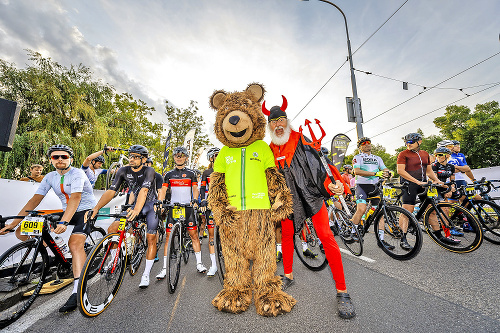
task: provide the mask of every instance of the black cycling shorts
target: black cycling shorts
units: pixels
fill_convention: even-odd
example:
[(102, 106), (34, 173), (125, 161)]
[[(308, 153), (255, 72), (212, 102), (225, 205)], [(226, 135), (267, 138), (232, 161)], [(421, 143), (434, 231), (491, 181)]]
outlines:
[[(150, 201), (145, 203), (140, 213), (140, 215), (145, 216), (145, 217), (147, 224), (147, 233), (150, 234), (155, 234), (157, 231), (158, 224), (159, 222), (158, 217), (154, 209), (154, 201)], [(134, 209), (135, 205), (131, 208)]]
[[(85, 213), (90, 210), (86, 210), (82, 211), (76, 212), (75, 213), (72, 218), (69, 222), (70, 225), (74, 225), (75, 226), (72, 232), (72, 234), (80, 234), (89, 235), (90, 233), (90, 227), (89, 229), (90, 224), (85, 223), (84, 220)], [(58, 212), (53, 214), (62, 217), (64, 213), (64, 212)]]
[(422, 195), (421, 200), (425, 198), (426, 193), (424, 188), (421, 186), (417, 184), (412, 182), (406, 181), (408, 183), (408, 187), (402, 190), (402, 204), (415, 205), (416, 201), (417, 195)]
[[(376, 185), (372, 184), (357, 184), (356, 187), (356, 203), (366, 203), (368, 198), (368, 194), (376, 190)], [(380, 199), (376, 198), (378, 199), (370, 199), (372, 206), (377, 206), (380, 200)]]
[[(185, 222), (188, 230), (196, 230), (197, 228), (197, 223), (194, 214), (194, 209), (191, 207), (185, 207), (185, 211), (186, 215)], [(171, 231), (170, 230), (176, 222), (176, 221), (172, 216), (172, 209), (169, 209), (167, 220), (167, 224), (166, 229), (169, 233)]]
[(207, 209), (205, 213), (206, 223), (207, 224), (207, 228), (211, 229), (215, 227), (215, 225), (213, 215), (211, 211)]

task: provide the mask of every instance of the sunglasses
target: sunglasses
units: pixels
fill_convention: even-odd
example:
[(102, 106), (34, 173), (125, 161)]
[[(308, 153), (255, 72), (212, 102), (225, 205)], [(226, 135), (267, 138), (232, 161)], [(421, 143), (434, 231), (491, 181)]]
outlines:
[(68, 155), (51, 155), (51, 159), (54, 160), (58, 160), (60, 158), (64, 160), (66, 160), (70, 158), (70, 156)]
[(407, 143), (405, 144), (412, 144), (418, 141), (413, 140), (409, 140), (405, 142)]
[(437, 153), (434, 155), (439, 156), (446, 156), (446, 154), (444, 153)]
[(363, 145), (371, 144), (371, 141), (366, 141), (361, 143), (360, 142), (360, 146), (365, 146)]
[(179, 158), (181, 158), (185, 156), (184, 154), (177, 154), (175, 155), (174, 156), (174, 157)]
[(140, 155), (129, 155), (129, 159), (140, 159), (143, 157)]

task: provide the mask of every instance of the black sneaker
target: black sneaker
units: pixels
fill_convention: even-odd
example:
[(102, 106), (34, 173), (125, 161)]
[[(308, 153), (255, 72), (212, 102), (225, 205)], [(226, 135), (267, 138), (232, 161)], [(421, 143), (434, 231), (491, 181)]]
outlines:
[(317, 254), (313, 253), (308, 247), (305, 251), (303, 251), (304, 256), (308, 257), (313, 259), (317, 257)]
[(277, 251), (277, 253), (276, 262), (278, 263), (282, 261), (282, 253), (281, 251)]
[(77, 293), (73, 293), (69, 298), (67, 301), (59, 310), (60, 313), (65, 313), (70, 312), (76, 310), (77, 306)]
[(396, 247), (388, 243), (384, 240), (379, 241), (381, 242), (377, 242), (377, 245), (382, 248), (383, 247), (384, 247), (392, 251), (392, 250), (396, 249), (394, 248)]
[(440, 240), (442, 242), (449, 245), (456, 245), (460, 244), (461, 241), (450, 237), (441, 237)]
[(406, 238), (402, 238), (400, 242), (400, 247), (405, 250), (408, 251), (412, 250), (414, 248), (407, 242)]
[(289, 278), (285, 276), (281, 276), (282, 278), (282, 291), (286, 290), (286, 289), (292, 285), (293, 285), (294, 281), (293, 279), (289, 279)]

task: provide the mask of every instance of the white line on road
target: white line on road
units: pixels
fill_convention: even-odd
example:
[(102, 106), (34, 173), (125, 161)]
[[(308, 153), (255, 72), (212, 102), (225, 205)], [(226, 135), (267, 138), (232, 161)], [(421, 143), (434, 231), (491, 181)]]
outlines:
[(342, 248), (340, 248), (340, 250), (341, 252), (349, 255), (353, 257), (367, 262), (372, 263), (376, 262), (375, 260), (364, 256), (355, 256), (349, 251)]

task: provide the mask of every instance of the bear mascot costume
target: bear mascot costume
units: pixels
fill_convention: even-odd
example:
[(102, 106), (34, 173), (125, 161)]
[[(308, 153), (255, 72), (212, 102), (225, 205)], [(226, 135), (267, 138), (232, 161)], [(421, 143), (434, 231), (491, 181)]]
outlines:
[(254, 295), (257, 314), (265, 316), (274, 316), (291, 311), (297, 300), (281, 290), (282, 282), (280, 277), (276, 275), (275, 228), (277, 223), (292, 214), (292, 199), (284, 178), (275, 166), (273, 153), (263, 140), (266, 128), (266, 120), (261, 110), (261, 104), (265, 91), (261, 84), (251, 83), (244, 92), (228, 93), (222, 90), (215, 91), (210, 98), (210, 106), (217, 111), (214, 129), (216, 136), (224, 145), (215, 161), (210, 186), (208, 199), (220, 236), (226, 271), (223, 288), (211, 303), (222, 312), (240, 313), (248, 309)]

